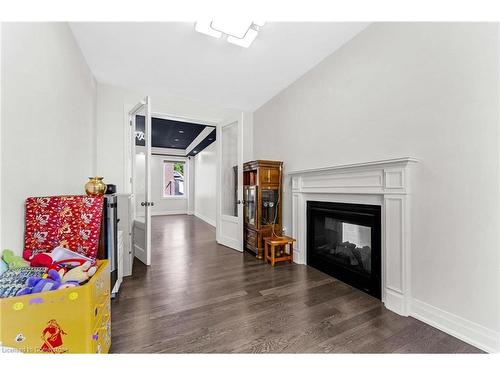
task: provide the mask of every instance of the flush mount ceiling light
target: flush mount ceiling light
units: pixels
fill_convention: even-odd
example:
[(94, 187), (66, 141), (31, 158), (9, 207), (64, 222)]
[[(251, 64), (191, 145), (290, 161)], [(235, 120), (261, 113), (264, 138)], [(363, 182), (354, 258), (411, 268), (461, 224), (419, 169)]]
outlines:
[(219, 21), (197, 21), (195, 25), (195, 30), (201, 33), (217, 38), (221, 38), (225, 37), (228, 42), (243, 47), (248, 48), (257, 36), (259, 31), (264, 26), (265, 21), (230, 20), (225, 20)]

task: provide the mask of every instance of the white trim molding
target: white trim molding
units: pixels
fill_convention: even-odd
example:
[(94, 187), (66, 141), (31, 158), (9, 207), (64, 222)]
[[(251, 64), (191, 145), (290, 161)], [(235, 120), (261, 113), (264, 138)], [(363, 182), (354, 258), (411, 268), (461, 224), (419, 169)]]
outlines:
[(197, 212), (194, 212), (194, 216), (200, 219), (210, 225), (214, 227), (216, 227), (216, 220), (214, 220), (204, 215)]
[(481, 349), (491, 353), (496, 353), (500, 352), (500, 333), (468, 320), (438, 308), (416, 299), (412, 299), (411, 314), (415, 318), (443, 331)]
[(179, 210), (177, 211), (173, 210), (171, 211), (153, 211), (151, 212), (151, 216), (156, 216), (173, 215), (186, 215), (188, 211), (184, 210)]
[(408, 316), (410, 312), (411, 296), (410, 273), (411, 269), (410, 230), (410, 165), (419, 161), (415, 158), (405, 157), (401, 158), (350, 164), (290, 172), (292, 187), (292, 235), (297, 241), (294, 253), (294, 262), (306, 265), (307, 259), (306, 249), (307, 239), (306, 217), (307, 217), (307, 201), (322, 201), (380, 205), (382, 210), (381, 220), (382, 240), (381, 246), (382, 300), (387, 308), (401, 315)]

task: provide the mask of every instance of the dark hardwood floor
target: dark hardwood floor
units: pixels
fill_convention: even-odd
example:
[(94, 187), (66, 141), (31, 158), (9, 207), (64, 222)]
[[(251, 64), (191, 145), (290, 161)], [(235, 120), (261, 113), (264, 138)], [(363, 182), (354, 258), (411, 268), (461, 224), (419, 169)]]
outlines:
[(481, 351), (416, 319), (402, 317), (384, 308), (380, 301), (310, 267), (293, 264), (280, 264), (273, 268), (247, 253), (240, 253), (215, 243), (215, 229), (193, 216), (178, 215), (154, 217), (152, 233), (152, 265), (148, 268), (136, 260), (132, 276), (124, 280), (119, 295), (112, 303), (112, 353), (476, 353)]

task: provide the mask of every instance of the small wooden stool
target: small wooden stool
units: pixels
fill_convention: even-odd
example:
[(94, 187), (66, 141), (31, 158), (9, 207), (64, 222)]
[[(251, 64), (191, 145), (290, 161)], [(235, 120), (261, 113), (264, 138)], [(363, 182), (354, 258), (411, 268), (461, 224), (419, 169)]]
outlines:
[[(296, 240), (290, 237), (286, 236), (279, 237), (264, 237), (264, 255), (266, 262), (270, 261), (272, 266), (274, 266), (276, 262), (283, 261), (288, 261), (291, 263), (293, 260), (293, 244)], [(287, 245), (289, 245), (289, 253), (288, 255), (284, 252)], [(268, 250), (270, 247), (270, 255)], [(282, 250), (278, 253), (277, 251)]]

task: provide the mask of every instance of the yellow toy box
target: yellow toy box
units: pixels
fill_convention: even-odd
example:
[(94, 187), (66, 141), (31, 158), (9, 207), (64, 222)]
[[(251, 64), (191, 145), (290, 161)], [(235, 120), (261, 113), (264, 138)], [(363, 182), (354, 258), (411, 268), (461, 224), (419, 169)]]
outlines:
[(0, 299), (0, 339), (2, 347), (13, 348), (24, 353), (108, 353), (111, 343), (110, 288), (110, 276), (108, 260), (97, 261), (98, 270), (85, 285), (47, 292)]

